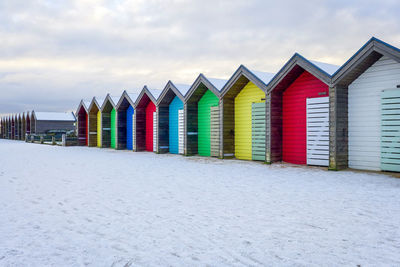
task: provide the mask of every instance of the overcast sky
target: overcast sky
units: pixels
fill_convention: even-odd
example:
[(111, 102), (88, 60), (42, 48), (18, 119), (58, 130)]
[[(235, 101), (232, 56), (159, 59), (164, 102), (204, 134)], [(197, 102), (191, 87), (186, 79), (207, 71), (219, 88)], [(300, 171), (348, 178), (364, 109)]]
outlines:
[(108, 92), (119, 97), (124, 89), (130, 92), (139, 92), (144, 85), (162, 89), (169, 79), (176, 83), (191, 84), (200, 72), (209, 77), (229, 78), (240, 64), (259, 71), (277, 72), (294, 53), (298, 52), (310, 59), (341, 65), (371, 37), (375, 36), (395, 46), (400, 47), (400, 0), (360, 1), (331, 1), (315, 0), (303, 1), (229, 0), (225, 1), (211, 0), (188, 1), (182, 0), (9, 0), (0, 0), (0, 113), (20, 112), (33, 109), (40, 111), (60, 111), (75, 110), (81, 98), (90, 99), (94, 96), (104, 97)]

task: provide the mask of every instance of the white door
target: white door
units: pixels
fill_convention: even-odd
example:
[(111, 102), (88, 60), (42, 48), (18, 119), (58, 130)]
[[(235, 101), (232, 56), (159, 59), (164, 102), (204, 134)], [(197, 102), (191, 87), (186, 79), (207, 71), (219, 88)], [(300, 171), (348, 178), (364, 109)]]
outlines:
[(154, 152), (157, 151), (157, 113), (155, 112), (153, 112), (153, 150)]
[(184, 154), (184, 113), (183, 109), (180, 109), (178, 112), (178, 136), (179, 148), (179, 154)]
[(307, 164), (310, 165), (329, 166), (329, 97), (319, 97), (317, 98), (308, 98), (306, 110), (307, 114)]

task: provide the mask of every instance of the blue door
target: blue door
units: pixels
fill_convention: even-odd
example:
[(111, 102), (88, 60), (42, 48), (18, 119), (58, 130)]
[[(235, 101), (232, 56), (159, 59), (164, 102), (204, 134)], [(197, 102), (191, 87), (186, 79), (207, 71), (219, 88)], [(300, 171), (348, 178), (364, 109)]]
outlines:
[(179, 152), (179, 127), (178, 123), (179, 119), (179, 110), (184, 108), (183, 107), (183, 103), (176, 95), (175, 97), (172, 101), (169, 106), (169, 152), (174, 154), (178, 154)]
[(129, 106), (128, 110), (127, 108), (127, 128), (126, 126), (127, 134), (127, 149), (129, 150), (133, 150), (133, 127), (132, 129), (133, 122), (133, 118), (134, 110), (132, 106)]

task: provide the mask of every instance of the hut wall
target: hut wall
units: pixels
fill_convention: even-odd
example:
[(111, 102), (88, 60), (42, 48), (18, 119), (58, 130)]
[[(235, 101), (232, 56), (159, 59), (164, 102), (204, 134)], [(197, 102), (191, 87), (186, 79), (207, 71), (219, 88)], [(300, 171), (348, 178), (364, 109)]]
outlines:
[(216, 95), (209, 90), (207, 90), (201, 98), (198, 103), (198, 154), (201, 156), (210, 156), (211, 154), (210, 132), (211, 128), (211, 107), (215, 107), (219, 105), (219, 100)]
[(283, 137), (282, 141), (283, 161), (296, 164), (307, 164), (307, 123), (306, 104), (307, 98), (326, 97), (329, 95), (329, 87), (324, 83), (314, 76), (306, 71), (304, 71), (283, 93), (283, 110), (282, 115)]
[(39, 121), (35, 120), (35, 132), (36, 134), (40, 134), (45, 133), (50, 130), (63, 130), (68, 131), (75, 130), (75, 122), (71, 121)]
[(137, 107), (135, 111), (136, 116), (135, 121), (136, 119), (135, 125), (136, 136), (135, 134), (136, 141), (136, 151), (142, 151), (146, 149), (146, 108), (144, 107)]
[(183, 102), (178, 98), (180, 97), (175, 96), (169, 106), (169, 127), (168, 125), (169, 131), (169, 152), (173, 154), (179, 154), (179, 110), (183, 110)]
[(198, 113), (197, 102), (188, 102), (186, 105), (186, 154), (189, 155), (194, 155), (198, 154)]
[(23, 119), (22, 117), (21, 124), (21, 130), (22, 128), (21, 133), (21, 140), (25, 140), (26, 130), (26, 121), (25, 116)]
[(97, 113), (97, 147), (102, 147), (102, 118), (100, 109)]
[(223, 126), (223, 130), (222, 134), (223, 136), (222, 140), (223, 144), (223, 153), (222, 157), (228, 158), (234, 156), (235, 148), (235, 116), (234, 99), (232, 98), (226, 97), (222, 100), (223, 108), (222, 115)]
[(282, 161), (282, 92), (272, 92), (270, 95), (270, 101), (266, 104), (269, 104), (269, 117), (270, 121), (267, 125), (267, 127), (270, 127), (268, 131), (270, 135), (269, 137), (270, 151), (270, 162)]
[(129, 150), (133, 150), (133, 122), (134, 108), (131, 106), (130, 105), (126, 112), (126, 118), (127, 116), (126, 123), (127, 127), (126, 128), (126, 134), (127, 138), (126, 139), (126, 148)]
[[(388, 111), (381, 110), (381, 106), (388, 101), (382, 100), (383, 90), (400, 90), (397, 86), (400, 85), (400, 63), (397, 62), (384, 56), (377, 61), (348, 86), (348, 164), (350, 168), (369, 170), (388, 170), (399, 171), (399, 163), (397, 160), (384, 160), (391, 150), (394, 153), (400, 153), (400, 149), (384, 145), (383, 142), (399, 138), (397, 133), (393, 133), (396, 137), (387, 138), (382, 135), (384, 130), (391, 126), (391, 131), (400, 130), (394, 125), (398, 125), (397, 117), (398, 111), (393, 106), (391, 115), (392, 125), (390, 126), (382, 120), (382, 116), (388, 114)], [(389, 161), (391, 166), (390, 169), (386, 168)], [(392, 101), (394, 104), (397, 100), (394, 96)], [(398, 154), (389, 158), (398, 158)]]
[(89, 133), (88, 140), (88, 146), (91, 147), (96, 147), (97, 145), (97, 127), (98, 123), (97, 118), (97, 112), (91, 112), (89, 113), (88, 128), (88, 135)]
[(117, 111), (117, 123), (118, 127), (117, 132), (118, 137), (117, 140), (117, 148), (120, 149), (126, 149), (127, 147), (127, 132), (128, 134), (127, 127), (127, 109), (121, 108)]
[(20, 132), (19, 119), (17, 118), (16, 117), (15, 121), (14, 125), (15, 124), (14, 130), (15, 130), (14, 138), (15, 140), (19, 140), (20, 138), (20, 134), (19, 130)]
[(31, 121), (30, 123), (31, 127), (30, 126), (31, 130), (31, 134), (36, 134), (36, 120), (33, 115), (32, 117), (31, 115)]
[(111, 111), (109, 112), (105, 112), (105, 111), (101, 113), (101, 120), (102, 124), (101, 125), (102, 129), (101, 140), (101, 147), (106, 148), (110, 148), (111, 146)]
[(159, 141), (158, 152), (160, 153), (164, 153), (168, 152), (170, 148), (169, 139), (170, 130), (169, 125), (170, 110), (168, 106), (159, 106), (158, 109), (158, 122), (159, 120), (158, 129), (158, 143)]
[(156, 107), (153, 102), (150, 101), (146, 107), (145, 114), (145, 135), (146, 151), (154, 152), (153, 141), (154, 138), (153, 133), (153, 124), (154, 114), (152, 113), (156, 112)]
[(238, 94), (235, 98), (235, 103), (234, 101), (235, 109), (235, 157), (239, 159), (249, 160), (253, 160), (252, 151), (252, 146), (253, 142), (252, 133), (252, 103), (265, 103), (265, 93), (260, 89), (252, 82), (248, 82), (248, 83)]
[(83, 146), (87, 145), (87, 130), (88, 132), (87, 125), (87, 113), (83, 107), (81, 107), (77, 115), (78, 115), (77, 118), (78, 141), (78, 145)]
[(116, 116), (116, 111), (114, 108), (111, 110), (110, 117), (110, 132), (111, 138), (110, 143), (110, 147), (115, 149), (116, 147), (116, 137), (117, 133)]
[(26, 133), (29, 134), (31, 133), (31, 127), (30, 120), (31, 122), (30, 117), (31, 116), (27, 116), (26, 119)]

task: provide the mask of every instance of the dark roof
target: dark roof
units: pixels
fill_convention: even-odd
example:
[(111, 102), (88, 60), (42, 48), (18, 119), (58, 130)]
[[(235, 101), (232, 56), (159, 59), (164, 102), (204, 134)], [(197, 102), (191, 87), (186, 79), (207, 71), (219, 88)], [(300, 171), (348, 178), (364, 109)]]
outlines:
[(373, 37), (368, 41), (351, 57), (336, 71), (332, 78), (332, 84), (337, 85), (347, 86), (350, 84), (356, 79), (367, 69), (377, 61), (383, 56), (386, 56), (400, 63), (400, 49), (395, 47), (376, 38)]
[(310, 73), (317, 78), (326, 84), (330, 87), (333, 73), (340, 67), (335, 65), (314, 61), (309, 60), (296, 52), (285, 64), (280, 70), (273, 78), (268, 85), (267, 91), (268, 93), (275, 90), (282, 90), (288, 87), (292, 83), (305, 71)]
[(179, 98), (183, 103), (184, 101), (184, 97), (187, 91), (188, 91), (187, 88), (190, 88), (190, 85), (180, 85), (178, 86), (174, 84), (171, 80), (169, 80), (159, 96), (157, 101), (157, 105), (159, 105), (162, 103), (169, 104), (175, 96), (179, 97)]
[[(198, 96), (203, 94), (207, 89), (213, 92), (218, 98), (220, 97), (220, 93), (221, 85), (226, 83), (228, 81), (226, 80), (214, 78), (208, 78), (203, 74), (199, 74), (199, 75), (195, 80), (189, 89), (185, 96), (185, 102), (187, 102), (194, 94), (198, 97)], [(196, 94), (195, 93), (199, 88), (199, 87), (203, 87), (199, 89), (201, 89), (202, 92), (200, 94)]]
[(249, 81), (253, 82), (257, 87), (266, 92), (267, 86), (270, 81), (274, 76), (273, 73), (257, 71), (251, 70), (244, 66), (245, 65), (240, 65), (239, 67), (224, 86), (221, 91), (221, 98), (228, 94), (229, 95), (237, 95)]

